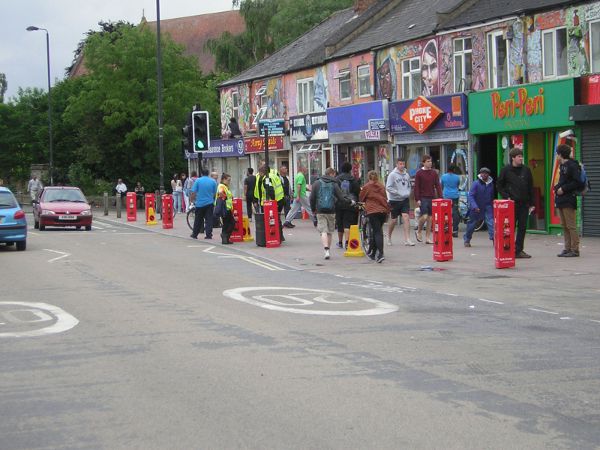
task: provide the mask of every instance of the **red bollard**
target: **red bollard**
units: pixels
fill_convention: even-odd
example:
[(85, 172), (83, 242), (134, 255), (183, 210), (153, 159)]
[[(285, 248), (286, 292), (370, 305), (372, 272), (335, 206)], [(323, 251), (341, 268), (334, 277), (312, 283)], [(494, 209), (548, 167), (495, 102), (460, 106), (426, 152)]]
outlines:
[(173, 228), (173, 198), (171, 194), (163, 194), (161, 198), (162, 200), (162, 223), (163, 221), (162, 228), (165, 229), (169, 229)]
[(233, 198), (233, 212), (235, 223), (235, 227), (229, 239), (233, 242), (243, 242), (244, 238), (243, 213), (242, 198)]
[(436, 261), (449, 261), (453, 259), (452, 216), (452, 200), (446, 199), (434, 199), (432, 202), (433, 237), (434, 241), (433, 250), (433, 259)]
[(263, 205), (264, 217), (265, 233), (266, 247), (271, 248), (280, 246), (281, 242), (279, 223), (278, 206), (276, 201), (265, 201)]
[(156, 211), (155, 198), (154, 194), (146, 193), (145, 196), (145, 202), (146, 224), (151, 225), (156, 224)]
[(500, 269), (514, 267), (515, 265), (515, 245), (514, 230), (515, 226), (514, 219), (514, 201), (510, 200), (494, 200), (493, 205), (494, 227), (494, 245), (495, 267)]
[(127, 217), (127, 221), (137, 221), (137, 207), (136, 203), (137, 203), (136, 192), (127, 192), (126, 197), (126, 205)]

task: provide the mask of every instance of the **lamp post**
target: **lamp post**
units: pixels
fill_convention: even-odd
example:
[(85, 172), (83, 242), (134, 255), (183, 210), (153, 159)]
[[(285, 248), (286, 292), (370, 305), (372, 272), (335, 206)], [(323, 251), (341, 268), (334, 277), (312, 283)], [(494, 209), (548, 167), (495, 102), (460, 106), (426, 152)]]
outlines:
[(52, 126), (52, 120), (51, 118), (52, 114), (51, 91), (50, 53), (49, 40), (49, 33), (47, 29), (34, 26), (30, 26), (25, 29), (28, 31), (46, 31), (47, 67), (48, 98), (48, 118), (49, 140), (49, 165), (50, 185), (53, 185), (53, 149)]

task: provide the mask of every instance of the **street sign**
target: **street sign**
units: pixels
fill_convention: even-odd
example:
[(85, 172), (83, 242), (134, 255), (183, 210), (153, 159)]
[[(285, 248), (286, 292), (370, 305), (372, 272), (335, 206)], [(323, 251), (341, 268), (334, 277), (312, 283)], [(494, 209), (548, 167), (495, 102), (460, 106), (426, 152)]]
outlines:
[(259, 130), (260, 136), (264, 136), (264, 128), (266, 127), (268, 131), (269, 136), (283, 136), (285, 131), (284, 129), (285, 119), (263, 119), (259, 121)]
[(379, 131), (388, 129), (387, 120), (385, 119), (369, 119), (368, 124), (369, 122), (369, 130), (375, 131), (379, 130)]

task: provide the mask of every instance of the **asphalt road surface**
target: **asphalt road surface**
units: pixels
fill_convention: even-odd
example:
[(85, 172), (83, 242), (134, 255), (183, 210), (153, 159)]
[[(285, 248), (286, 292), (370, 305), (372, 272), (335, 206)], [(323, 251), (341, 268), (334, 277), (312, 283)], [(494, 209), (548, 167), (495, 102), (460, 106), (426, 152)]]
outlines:
[(97, 220), (91, 232), (68, 230), (31, 231), (26, 252), (0, 246), (0, 449), (182, 449), (211, 448), (300, 449), (397, 448), (416, 449), (600, 449), (600, 322), (478, 297), (472, 298), (410, 286), (410, 278), (400, 277), (392, 284), (350, 273), (336, 276), (314, 270), (300, 271), (236, 251), (236, 246), (215, 246), (207, 241), (165, 236)]

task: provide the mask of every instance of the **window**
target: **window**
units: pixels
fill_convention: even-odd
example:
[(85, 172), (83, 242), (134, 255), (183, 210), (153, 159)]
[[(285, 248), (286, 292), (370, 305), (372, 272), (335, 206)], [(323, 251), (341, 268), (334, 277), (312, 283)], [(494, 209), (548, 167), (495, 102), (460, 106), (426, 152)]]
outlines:
[(503, 32), (500, 29), (487, 35), (488, 65), (489, 88), (496, 88), (508, 86), (509, 62), (507, 41), (503, 37)]
[(370, 66), (368, 65), (358, 66), (357, 73), (358, 83), (359, 97), (365, 97), (371, 95), (370, 70)]
[(239, 118), (240, 97), (238, 92), (239, 91), (236, 91), (232, 92), (232, 104), (233, 116), (237, 121)]
[(543, 31), (542, 45), (543, 65), (543, 78), (553, 78), (567, 75), (567, 39), (566, 28), (559, 28), (550, 30)]
[(470, 90), (472, 86), (472, 42), (471, 38), (461, 38), (459, 39), (455, 39), (453, 47), (454, 51), (454, 92), (462, 92), (466, 90)]
[(600, 21), (590, 23), (590, 38), (591, 70), (594, 74), (600, 72)]
[(297, 80), (297, 109), (299, 114), (314, 112), (314, 79), (306, 79), (302, 80)]
[(416, 58), (409, 59), (402, 61), (402, 98), (406, 99), (415, 98), (421, 94), (421, 83), (420, 60), (418, 57)]
[(351, 99), (351, 89), (350, 70), (345, 70), (340, 72), (338, 75), (339, 79), (339, 94), (340, 100), (347, 100)]

